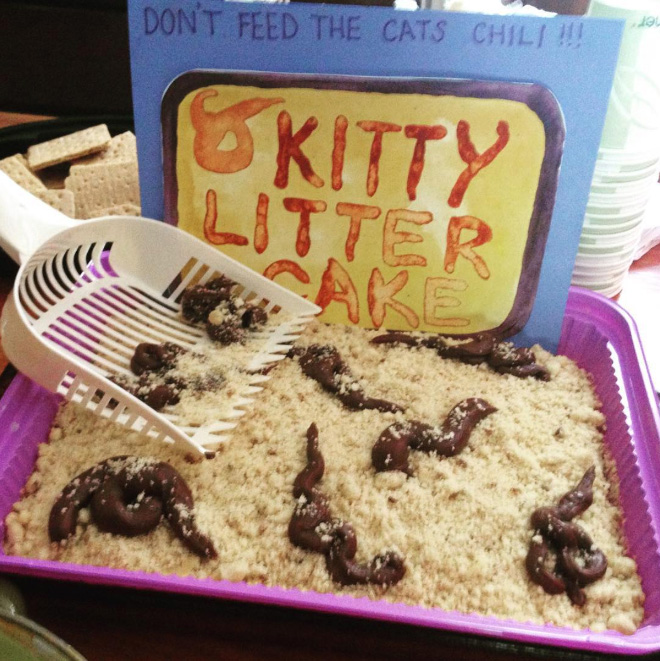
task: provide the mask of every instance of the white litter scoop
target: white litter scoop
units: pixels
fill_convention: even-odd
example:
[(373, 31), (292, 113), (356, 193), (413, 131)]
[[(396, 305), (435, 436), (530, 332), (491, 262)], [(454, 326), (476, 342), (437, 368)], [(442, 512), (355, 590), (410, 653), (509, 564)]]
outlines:
[[(268, 376), (258, 372), (284, 357), (291, 344), (320, 308), (260, 275), (181, 230), (158, 221), (135, 217), (111, 217), (85, 221), (72, 220), (40, 201), (0, 172), (0, 245), (20, 266), (12, 293), (4, 306), (0, 330), (4, 352), (14, 366), (39, 385), (127, 428), (201, 454), (214, 449), (227, 440), (239, 417), (245, 413)], [(247, 384), (218, 421), (198, 426), (185, 426), (175, 414), (157, 412), (109, 379), (131, 375), (130, 360), (137, 344), (171, 342), (193, 351), (209, 342), (205, 329), (182, 319), (179, 300), (186, 287), (204, 283), (222, 274), (237, 283), (241, 299), (264, 308), (271, 319), (281, 315), (280, 324), (269, 325), (259, 349), (245, 368), (249, 374)]]

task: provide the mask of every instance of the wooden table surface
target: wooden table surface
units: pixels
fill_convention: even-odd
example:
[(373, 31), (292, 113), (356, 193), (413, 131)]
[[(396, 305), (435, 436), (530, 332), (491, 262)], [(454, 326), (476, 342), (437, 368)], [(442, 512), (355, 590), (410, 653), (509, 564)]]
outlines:
[[(240, 603), (197, 597), (63, 582), (32, 577), (16, 576), (10, 578), (23, 594), (29, 617), (67, 641), (90, 661), (156, 660), (197, 661), (213, 659), (232, 660), (282, 659), (325, 661), (352, 659), (374, 660), (403, 659), (459, 659), (472, 660), (539, 659), (604, 659), (602, 655), (587, 654), (460, 635), (425, 628), (302, 611), (279, 607)], [(619, 301), (636, 319), (649, 364), (656, 380), (656, 388), (660, 385), (660, 317), (656, 312), (660, 294), (660, 245), (631, 267)], [(5, 262), (0, 269), (0, 308), (11, 285), (14, 269)], [(13, 113), (0, 113), (0, 128), (41, 118)], [(10, 367), (4, 374), (5, 383), (11, 375)], [(0, 353), (0, 371), (4, 365)]]

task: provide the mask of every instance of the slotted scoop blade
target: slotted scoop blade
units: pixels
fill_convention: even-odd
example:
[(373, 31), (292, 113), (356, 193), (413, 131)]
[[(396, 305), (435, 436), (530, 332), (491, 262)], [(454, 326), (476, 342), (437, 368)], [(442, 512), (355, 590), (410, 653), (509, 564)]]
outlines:
[[(113, 217), (77, 222), (53, 210), (0, 173), (0, 245), (21, 265), (12, 292), (3, 309), (0, 332), (5, 353), (15, 367), (43, 387), (129, 429), (181, 446), (183, 450), (202, 455), (227, 440), (238, 419), (251, 406), (265, 379), (264, 368), (281, 359), (319, 308), (179, 229), (155, 220), (135, 217)], [(247, 375), (238, 390), (213, 423), (194, 425), (184, 424), (175, 412), (158, 413), (109, 379), (130, 374), (130, 359), (137, 344), (170, 342), (200, 353), (211, 343), (204, 329), (187, 322), (180, 315), (180, 297), (186, 288), (221, 275), (237, 282), (241, 298), (265, 309), (272, 320), (280, 320), (259, 335), (259, 347), (241, 367)]]

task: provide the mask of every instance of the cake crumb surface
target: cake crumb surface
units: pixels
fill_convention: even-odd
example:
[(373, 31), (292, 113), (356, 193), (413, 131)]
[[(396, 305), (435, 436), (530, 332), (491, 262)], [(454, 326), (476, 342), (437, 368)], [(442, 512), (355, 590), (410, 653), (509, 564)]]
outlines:
[[(40, 446), (35, 470), (6, 521), (5, 551), (10, 554), (83, 564), (220, 579), (359, 596), (446, 610), (582, 629), (610, 629), (630, 634), (642, 623), (644, 598), (634, 559), (629, 557), (624, 543), (614, 464), (604, 448), (601, 430), (605, 421), (587, 375), (568, 359), (534, 347), (536, 359), (553, 377), (547, 382), (498, 374), (489, 369), (440, 358), (432, 350), (369, 344), (376, 332), (312, 323), (297, 343), (334, 345), (368, 395), (404, 405), (405, 412), (351, 411), (302, 372), (296, 359), (282, 360), (272, 371), (252, 412), (242, 417), (231, 441), (221, 446), (212, 459), (192, 464), (172, 448), (97, 418), (73, 404), (62, 405), (47, 442)], [(212, 539), (219, 557), (204, 561), (188, 551), (164, 522), (146, 535), (130, 539), (100, 532), (85, 511), (79, 519), (77, 534), (64, 544), (52, 544), (47, 536), (49, 511), (64, 485), (95, 463), (117, 455), (151, 456), (170, 463), (185, 479), (194, 495), (197, 526)], [(323, 556), (292, 546), (286, 531), (296, 503), (292, 493), (293, 480), (306, 464), (306, 429), (316, 422), (326, 470), (319, 486), (328, 498), (334, 516), (352, 523), (358, 539), (357, 561), (366, 562), (388, 548), (405, 557), (406, 576), (394, 586), (340, 586), (330, 580)], [(586, 605), (575, 607), (565, 595), (549, 595), (527, 578), (524, 561), (533, 532), (529, 520), (535, 508), (553, 504), (576, 485), (590, 466), (595, 465), (594, 502), (575, 522), (584, 528), (610, 561), (604, 578), (585, 588)], [(376, 473), (371, 464), (371, 448), (382, 431), (393, 423), (412, 419), (440, 425), (455, 403), (470, 397), (481, 397), (498, 409), (475, 428), (463, 453), (447, 458), (411, 451), (412, 478), (398, 472)]]

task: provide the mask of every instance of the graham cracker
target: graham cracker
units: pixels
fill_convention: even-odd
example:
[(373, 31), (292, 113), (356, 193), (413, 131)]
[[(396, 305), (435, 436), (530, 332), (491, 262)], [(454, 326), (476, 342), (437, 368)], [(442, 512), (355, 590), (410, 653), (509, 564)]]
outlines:
[(139, 205), (128, 203), (115, 205), (104, 209), (103, 208), (94, 213), (97, 217), (108, 216), (141, 216), (141, 209)]
[(75, 198), (73, 192), (66, 190), (47, 189), (36, 193), (36, 196), (40, 198), (40, 199), (67, 216), (74, 218), (75, 216)]
[(73, 163), (76, 165), (89, 165), (104, 162), (111, 162), (133, 160), (137, 160), (137, 154), (136, 137), (131, 131), (127, 131), (112, 138), (108, 147), (104, 150), (93, 155), (78, 159)]
[(74, 193), (76, 200), (76, 216), (81, 219), (86, 219), (98, 216), (100, 212), (114, 206), (126, 204), (140, 206), (140, 197), (137, 161), (123, 161), (122, 162), (102, 163), (87, 165), (72, 165), (70, 173), (65, 182), (66, 189)]
[(14, 155), (0, 160), (0, 169), (18, 184), (29, 192), (34, 194), (46, 190), (46, 186), (33, 174), (27, 166), (25, 158), (19, 154)]
[(60, 163), (74, 160), (78, 158), (102, 151), (108, 147), (111, 141), (111, 137), (107, 125), (102, 124), (28, 147), (27, 158), (29, 168), (35, 171)]

